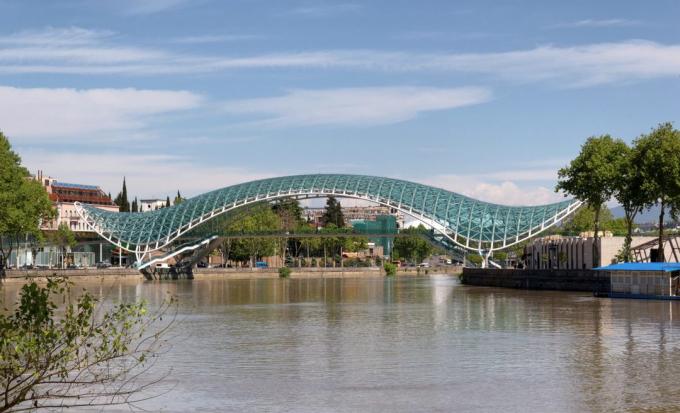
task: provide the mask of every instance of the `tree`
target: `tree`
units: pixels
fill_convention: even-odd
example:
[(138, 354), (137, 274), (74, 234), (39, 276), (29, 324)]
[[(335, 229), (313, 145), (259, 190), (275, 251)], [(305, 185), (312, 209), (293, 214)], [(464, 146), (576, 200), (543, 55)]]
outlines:
[(645, 209), (658, 204), (660, 207), (658, 241), (658, 258), (662, 263), (665, 259), (663, 241), (665, 209), (670, 208), (672, 218), (677, 218), (680, 206), (680, 131), (673, 128), (671, 123), (663, 123), (646, 135), (641, 136), (634, 141), (634, 152), (632, 158), (633, 164), (639, 169), (640, 179), (639, 189)]
[(423, 237), (428, 230), (422, 225), (415, 228), (408, 228), (401, 231), (401, 234), (407, 234), (407, 236), (394, 238), (393, 255), (397, 258), (402, 258), (412, 262), (415, 261), (419, 263), (432, 254), (433, 248), (431, 244)]
[(614, 139), (608, 135), (603, 135), (598, 137), (590, 137), (582, 146), (579, 154), (567, 167), (561, 168), (558, 172), (558, 183), (555, 191), (565, 191), (565, 196), (569, 194), (584, 202), (595, 210), (594, 225), (593, 266), (599, 266), (599, 250), (598, 245), (600, 226), (600, 212), (604, 204), (612, 197), (620, 168), (620, 163), (623, 162), (624, 153), (627, 147), (621, 139)]
[(328, 196), (327, 201), (324, 213), (322, 216), (321, 220), (324, 226), (331, 224), (335, 225), (338, 228), (344, 227), (345, 223), (341, 205), (334, 196)]
[(251, 208), (247, 214), (232, 220), (226, 224), (226, 230), (230, 233), (237, 233), (245, 235), (253, 234), (253, 237), (246, 237), (234, 240), (228, 244), (230, 258), (240, 261), (244, 261), (249, 260), (251, 267), (255, 266), (255, 262), (259, 257), (274, 255), (276, 249), (277, 241), (270, 238), (257, 237), (257, 235), (269, 234), (280, 229), (280, 220), (268, 204), (260, 204)]
[(619, 164), (619, 171), (614, 183), (614, 196), (624, 209), (625, 235), (624, 245), (620, 255), (621, 259), (627, 262), (632, 260), (631, 252), (632, 236), (635, 217), (642, 209), (645, 203), (645, 198), (644, 193), (641, 189), (643, 179), (635, 159), (636, 150), (626, 147), (622, 154), (622, 160)]
[[(584, 232), (592, 231), (595, 221), (595, 210), (591, 207), (587, 206), (579, 209), (573, 215), (562, 227), (562, 232), (569, 235), (575, 235), (577, 236)], [(610, 210), (606, 206), (602, 206), (599, 213), (599, 222), (602, 229), (608, 229), (609, 222), (613, 220), (613, 216)]]
[(8, 140), (0, 131), (0, 275), (4, 275), (10, 255), (20, 242), (28, 237), (41, 238), (40, 224), (54, 218), (55, 212), (47, 193), (39, 182), (31, 178), (27, 169), (21, 166), (21, 159), (12, 149)]
[(170, 199), (168, 195), (166, 198), (165, 208), (166, 206), (166, 208), (171, 206)]
[(126, 185), (126, 180), (124, 176), (123, 182), (122, 189), (120, 193), (115, 197), (114, 203), (119, 206), (119, 212), (130, 212), (130, 203), (128, 199), (128, 195)]
[(68, 249), (73, 247), (77, 244), (76, 237), (67, 224), (62, 222), (58, 227), (58, 229), (50, 235), (50, 239), (52, 243), (60, 248), (62, 253), (61, 266), (63, 269), (65, 265), (65, 257)]
[(178, 189), (176, 197), (174, 199), (173, 205), (178, 205), (183, 202), (184, 202), (185, 199), (181, 196), (180, 192)]
[(132, 203), (131, 210), (130, 212), (140, 212), (139, 209), (139, 204), (136, 196)]
[[(98, 300), (87, 291), (72, 299), (69, 283), (62, 279), (49, 279), (43, 288), (33, 281), (23, 286), (13, 312), (0, 315), (0, 412), (47, 409), (54, 410), (72, 407), (89, 407), (128, 404), (150, 396), (146, 395), (134, 396), (160, 381), (162, 377), (154, 378), (148, 375), (149, 365), (161, 346), (161, 339), (174, 318), (168, 316), (163, 325), (157, 325), (170, 308), (175, 306), (172, 298), (165, 301), (157, 313), (148, 314), (145, 302), (118, 304), (109, 309), (99, 306)], [(57, 302), (65, 302), (64, 308), (58, 308)]]

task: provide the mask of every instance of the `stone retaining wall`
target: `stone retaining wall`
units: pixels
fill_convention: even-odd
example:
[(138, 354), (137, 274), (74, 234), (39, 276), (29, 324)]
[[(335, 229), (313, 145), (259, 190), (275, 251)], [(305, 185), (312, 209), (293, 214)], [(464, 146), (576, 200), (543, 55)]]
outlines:
[(607, 272), (591, 270), (529, 270), (464, 268), (461, 278), (461, 282), (466, 285), (539, 290), (581, 291), (598, 292), (609, 292), (610, 286), (610, 277)]

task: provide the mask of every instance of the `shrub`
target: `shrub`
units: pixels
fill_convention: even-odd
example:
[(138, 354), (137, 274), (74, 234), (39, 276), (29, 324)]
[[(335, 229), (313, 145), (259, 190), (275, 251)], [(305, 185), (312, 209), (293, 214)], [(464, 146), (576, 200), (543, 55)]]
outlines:
[(473, 264), (476, 265), (481, 265), (481, 264), (483, 261), (483, 257), (479, 256), (481, 255), (474, 254), (470, 254), (467, 256), (467, 260)]
[(396, 275), (397, 269), (396, 265), (391, 263), (385, 263), (383, 267), (387, 276), (392, 276)]
[(282, 278), (287, 278), (289, 277), (291, 273), (291, 269), (287, 267), (281, 267), (278, 269), (279, 277)]

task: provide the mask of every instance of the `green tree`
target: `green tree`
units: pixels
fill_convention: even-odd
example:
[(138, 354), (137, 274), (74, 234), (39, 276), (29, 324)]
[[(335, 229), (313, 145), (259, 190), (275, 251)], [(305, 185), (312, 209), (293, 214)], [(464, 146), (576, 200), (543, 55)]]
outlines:
[(129, 212), (140, 212), (139, 209), (139, 205), (137, 197), (136, 196), (132, 203), (131, 207), (131, 211)]
[(130, 212), (130, 203), (128, 199), (128, 196), (125, 176), (123, 182), (122, 189), (120, 193), (115, 197), (114, 203), (119, 206), (119, 212)]
[(54, 218), (55, 212), (47, 194), (40, 182), (31, 178), (27, 169), (21, 166), (21, 158), (12, 150), (8, 139), (0, 131), (0, 275), (4, 275), (10, 255), (20, 242), (28, 237), (41, 238), (40, 224)]
[[(591, 207), (587, 206), (579, 209), (573, 215), (562, 227), (562, 232), (568, 235), (578, 235), (584, 232), (592, 231), (595, 221), (595, 210)], [(606, 206), (602, 206), (599, 213), (599, 220), (601, 228), (605, 230), (608, 229), (609, 222), (614, 219), (612, 213)]]
[[(628, 231), (627, 230), (628, 227), (626, 217), (621, 217), (619, 218), (612, 219), (608, 222), (607, 222), (604, 228), (605, 230), (611, 232), (615, 236), (626, 236)], [(631, 228), (635, 228), (634, 223)]]
[(326, 205), (324, 213), (321, 219), (324, 226), (332, 224), (339, 228), (345, 227), (344, 216), (342, 210), (341, 205), (334, 196), (328, 196)]
[(670, 208), (671, 217), (677, 218), (680, 206), (680, 131), (673, 128), (671, 123), (665, 123), (660, 125), (648, 134), (640, 136), (634, 142), (633, 164), (639, 169), (640, 179), (639, 191), (642, 198), (644, 207), (648, 208), (658, 204), (660, 208), (658, 239), (658, 258), (662, 263), (665, 259), (663, 243), (664, 225), (664, 219), (666, 208)]
[(641, 188), (643, 180), (640, 170), (636, 162), (636, 150), (626, 146), (624, 151), (622, 147), (622, 160), (619, 164), (619, 172), (615, 181), (614, 188), (614, 196), (624, 209), (625, 237), (624, 245), (620, 255), (621, 259), (628, 262), (632, 260), (631, 252), (632, 236), (634, 225), (635, 217), (642, 209), (645, 203), (645, 195)]
[(246, 237), (233, 240), (229, 246), (229, 254), (231, 258), (240, 261), (250, 261), (251, 268), (255, 266), (255, 261), (264, 256), (270, 256), (275, 254), (277, 250), (277, 240), (269, 238), (259, 237), (256, 235), (270, 234), (280, 230), (280, 219), (272, 210), (268, 204), (260, 204), (253, 207), (243, 216), (228, 222), (226, 230), (231, 233), (239, 233), (245, 236), (250, 235), (254, 237)]
[(56, 231), (49, 235), (49, 239), (55, 246), (59, 247), (62, 253), (61, 263), (61, 267), (64, 268), (65, 266), (65, 257), (68, 249), (73, 248), (77, 243), (76, 238), (74, 234), (66, 223), (61, 223)]
[(424, 237), (428, 230), (422, 225), (417, 226), (419, 227), (405, 229), (399, 232), (402, 234), (407, 234), (407, 236), (399, 237), (395, 238), (393, 248), (393, 255), (397, 258), (402, 258), (412, 262), (415, 261), (419, 263), (432, 254), (433, 250), (432, 246)]
[(178, 189), (176, 197), (174, 199), (173, 205), (177, 205), (181, 204), (185, 200), (181, 195), (179, 190)]
[[(163, 325), (157, 324), (174, 304), (172, 297), (165, 301), (158, 313), (149, 314), (144, 302), (118, 304), (109, 309), (99, 309), (98, 299), (86, 292), (75, 298), (71, 297), (70, 284), (62, 279), (49, 279), (43, 288), (34, 282), (24, 284), (14, 310), (0, 315), (0, 412), (46, 409), (58, 410), (71, 407), (89, 407), (135, 403), (135, 394), (158, 382), (160, 378), (143, 377), (146, 365), (157, 353), (164, 333), (174, 317), (167, 317)], [(61, 309), (56, 302), (65, 302)], [(147, 393), (138, 399), (148, 397)]]
[(171, 206), (170, 199), (168, 195), (166, 198), (166, 200), (165, 207), (167, 208)]
[(582, 146), (579, 154), (567, 167), (561, 168), (558, 172), (558, 183), (556, 187), (556, 191), (562, 190), (567, 194), (571, 195), (584, 202), (595, 211), (594, 223), (593, 266), (599, 265), (599, 252), (598, 243), (600, 227), (600, 212), (603, 206), (614, 194), (615, 186), (627, 146), (622, 140), (613, 138), (607, 134), (597, 137), (590, 137)]

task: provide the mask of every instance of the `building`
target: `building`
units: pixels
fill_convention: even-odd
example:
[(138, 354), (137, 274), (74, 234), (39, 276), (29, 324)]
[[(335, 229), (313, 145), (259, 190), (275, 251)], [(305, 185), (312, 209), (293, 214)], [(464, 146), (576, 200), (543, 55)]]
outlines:
[(65, 224), (75, 233), (78, 240), (78, 245), (64, 255), (60, 248), (53, 245), (43, 245), (28, 236), (9, 256), (8, 265), (13, 268), (30, 267), (34, 266), (48, 268), (71, 265), (83, 267), (94, 266), (96, 262), (105, 261), (106, 257), (110, 257), (113, 247), (108, 243), (104, 242), (97, 233), (90, 228), (77, 212), (75, 206), (76, 202), (92, 206), (111, 212), (118, 212), (119, 208), (99, 186), (78, 184), (61, 182), (54, 178), (43, 175), (41, 170), (34, 177), (44, 187), (56, 211), (56, 216), (53, 220), (41, 223), (41, 230), (48, 232), (57, 230), (61, 224)]
[(392, 215), (378, 215), (371, 219), (356, 219), (351, 221), (351, 224), (355, 231), (360, 233), (369, 235), (369, 241), (382, 249), (384, 255), (391, 255), (393, 243), (393, 238), (387, 237), (370, 237), (370, 234), (397, 234), (398, 230), (397, 221), (396, 217)]
[(664, 298), (677, 297), (680, 287), (680, 264), (676, 263), (622, 263), (599, 268), (597, 269), (608, 274), (610, 278), (610, 295), (617, 297), (642, 298)]
[(166, 207), (167, 200), (157, 199), (141, 199), (140, 202), (140, 212), (146, 212), (161, 209)]
[(55, 230), (64, 222), (73, 232), (88, 232), (94, 234), (95, 232), (91, 230), (77, 213), (75, 207), (75, 202), (92, 205), (110, 212), (118, 212), (119, 208), (103, 190), (99, 186), (78, 184), (61, 182), (51, 177), (45, 177), (41, 171), (39, 171), (35, 177), (44, 187), (57, 212), (57, 217), (53, 220), (42, 224), (41, 229), (48, 231)]
[[(593, 267), (593, 248), (594, 238), (572, 237), (555, 235), (534, 239), (525, 246), (523, 261), (526, 269), (589, 269), (615, 263), (618, 254), (624, 245), (625, 237), (611, 236), (598, 238), (600, 260)], [(645, 236), (641, 237), (633, 237), (631, 245), (632, 248), (654, 241), (656, 237)], [(664, 248), (666, 262), (677, 261), (672, 248)]]
[[(342, 207), (343, 216), (347, 225), (356, 220), (364, 220), (375, 221), (378, 216), (385, 216), (390, 215), (395, 217), (397, 224), (400, 228), (403, 227), (404, 221), (404, 216), (400, 212), (393, 208), (379, 205), (374, 205), (371, 206)], [(307, 207), (303, 209), (303, 218), (307, 221), (317, 226), (322, 226), (322, 217), (325, 211), (325, 208), (311, 208)]]

